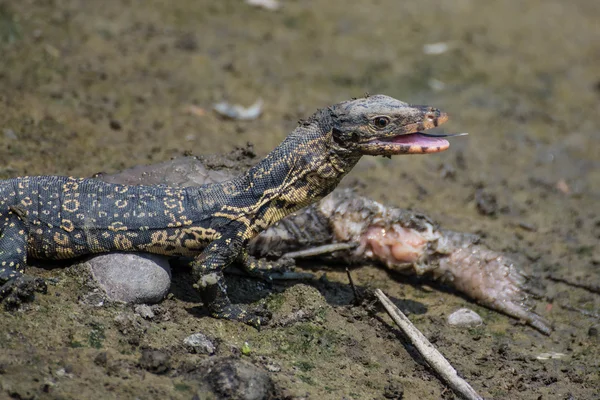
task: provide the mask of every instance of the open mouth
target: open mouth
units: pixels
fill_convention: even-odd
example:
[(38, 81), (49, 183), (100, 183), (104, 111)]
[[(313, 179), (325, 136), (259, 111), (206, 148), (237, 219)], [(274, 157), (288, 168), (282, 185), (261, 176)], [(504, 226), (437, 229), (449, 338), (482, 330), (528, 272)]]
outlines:
[(379, 139), (380, 143), (386, 143), (401, 146), (403, 154), (415, 154), (434, 153), (443, 151), (449, 148), (450, 144), (445, 138), (448, 137), (461, 136), (466, 135), (466, 133), (454, 134), (430, 134), (422, 132), (417, 132), (410, 134), (404, 134), (392, 137)]
[(378, 155), (411, 154), (425, 154), (441, 152), (447, 150), (451, 144), (444, 138), (467, 135), (467, 133), (449, 134), (430, 134), (422, 132), (413, 133), (375, 139), (363, 144), (363, 153), (367, 154)]
[(358, 147), (361, 153), (367, 155), (378, 155), (389, 156), (399, 154), (427, 154), (441, 152), (447, 150), (450, 144), (446, 138), (450, 137), (467, 135), (466, 133), (450, 134), (446, 134), (424, 133), (423, 131), (433, 129), (444, 123), (448, 120), (448, 115), (436, 109), (430, 108), (420, 110), (422, 114), (419, 121), (399, 126), (392, 132), (371, 138), (370, 140), (359, 143)]

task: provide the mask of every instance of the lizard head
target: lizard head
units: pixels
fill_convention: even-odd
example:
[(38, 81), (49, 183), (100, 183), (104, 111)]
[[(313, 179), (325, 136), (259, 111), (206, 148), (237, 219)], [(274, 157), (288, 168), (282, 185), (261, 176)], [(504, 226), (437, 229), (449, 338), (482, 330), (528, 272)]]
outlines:
[(420, 106), (410, 105), (385, 95), (374, 95), (367, 97), (344, 102), (335, 105), (330, 108), (333, 118), (333, 138), (338, 146), (362, 155), (376, 155), (415, 154), (432, 153), (444, 151), (449, 147), (449, 142), (440, 135), (428, 135), (421, 131), (436, 127), (447, 121), (448, 115), (436, 109), (428, 106)]

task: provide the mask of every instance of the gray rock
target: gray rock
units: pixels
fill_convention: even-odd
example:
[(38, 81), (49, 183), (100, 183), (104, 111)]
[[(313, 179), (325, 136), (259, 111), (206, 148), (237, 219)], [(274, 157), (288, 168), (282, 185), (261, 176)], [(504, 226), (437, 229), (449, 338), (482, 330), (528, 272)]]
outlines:
[(268, 373), (260, 368), (245, 361), (230, 359), (216, 361), (208, 373), (206, 378), (213, 391), (223, 398), (232, 398), (244, 400), (259, 400), (267, 398), (273, 386)]
[(461, 308), (448, 316), (447, 321), (449, 325), (458, 326), (475, 326), (483, 324), (482, 318), (475, 312), (467, 308)]
[(88, 261), (92, 275), (99, 287), (105, 291), (111, 300), (137, 304), (160, 302), (168, 293), (171, 281), (171, 270), (167, 259), (156, 255), (137, 253), (108, 253), (93, 257)]
[(139, 361), (140, 367), (150, 372), (157, 374), (163, 374), (169, 371), (171, 367), (171, 361), (170, 357), (166, 352), (159, 350), (146, 349), (142, 351), (142, 354)]
[(203, 354), (207, 354), (211, 355), (215, 353), (215, 346), (204, 334), (200, 333), (195, 333), (185, 338), (183, 342), (185, 347), (192, 353)]

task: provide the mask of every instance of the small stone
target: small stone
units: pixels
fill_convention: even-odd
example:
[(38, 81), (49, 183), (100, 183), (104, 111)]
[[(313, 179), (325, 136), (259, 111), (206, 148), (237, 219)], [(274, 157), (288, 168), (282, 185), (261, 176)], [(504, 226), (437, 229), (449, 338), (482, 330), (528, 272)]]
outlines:
[(143, 368), (150, 372), (157, 374), (162, 374), (167, 372), (170, 368), (170, 356), (164, 352), (157, 350), (147, 349), (143, 351), (139, 361), (139, 365)]
[(560, 359), (566, 357), (566, 354), (552, 351), (548, 352), (544, 352), (539, 354), (534, 359), (541, 360)]
[(267, 372), (250, 363), (237, 359), (225, 359), (214, 364), (207, 375), (206, 378), (215, 393), (219, 395), (219, 398), (231, 398), (243, 400), (257, 400), (267, 398), (273, 387), (273, 384)]
[(482, 189), (478, 189), (475, 194), (475, 200), (478, 212), (482, 215), (490, 216), (496, 214), (498, 210), (497, 198), (494, 194), (486, 191)]
[(118, 131), (122, 129), (122, 126), (120, 122), (116, 120), (111, 120), (109, 124), (110, 128), (113, 130), (114, 130)]
[(215, 353), (215, 346), (204, 334), (200, 333), (196, 333), (191, 335), (184, 339), (183, 343), (186, 348), (192, 353), (201, 354), (207, 354), (211, 355)]
[(248, 342), (244, 342), (244, 343), (242, 346), (241, 351), (242, 355), (249, 356), (251, 353), (251, 348)]
[(279, 9), (280, 5), (279, 1), (277, 0), (246, 0), (247, 4), (273, 11)]
[(6, 139), (14, 140), (18, 139), (18, 138), (15, 132), (11, 129), (4, 129), (3, 132)]
[(456, 326), (477, 326), (483, 324), (482, 318), (475, 312), (467, 308), (461, 308), (448, 316), (447, 321), (449, 325)]
[(440, 175), (442, 179), (449, 179), (454, 180), (456, 177), (456, 170), (452, 164), (448, 163), (444, 163), (439, 166), (440, 174)]
[(598, 337), (598, 326), (591, 326), (588, 330), (588, 336), (591, 337)]
[(537, 230), (537, 228), (534, 224), (526, 222), (527, 221), (519, 221), (518, 224), (519, 227), (527, 231), (534, 232), (538, 231)]
[(141, 304), (136, 306), (135, 307), (134, 309), (137, 314), (146, 319), (150, 320), (156, 317), (151, 307), (146, 304)]
[(97, 365), (101, 366), (106, 367), (108, 363), (108, 357), (107, 352), (100, 352), (94, 359), (94, 363)]
[(198, 49), (198, 41), (194, 35), (190, 33), (187, 33), (180, 37), (175, 43), (175, 47), (181, 50), (192, 52)]
[(103, 307), (105, 303), (106, 297), (100, 290), (94, 289), (93, 291), (85, 294), (80, 297), (80, 303), (95, 307)]
[(265, 368), (270, 372), (277, 372), (281, 371), (281, 366), (274, 362), (270, 361), (265, 364)]
[(114, 301), (122, 301), (127, 303), (140, 304), (147, 303), (151, 304), (159, 302), (164, 299), (169, 290), (171, 281), (171, 270), (167, 259), (153, 254), (131, 253), (108, 253), (93, 257), (88, 261), (92, 275), (99, 287), (105, 291), (110, 299)]
[(438, 42), (436, 43), (432, 43), (423, 45), (423, 53), (429, 55), (437, 55), (442, 54), (448, 51), (449, 47), (448, 43), (444, 42)]
[(128, 343), (135, 346), (138, 346), (148, 330), (149, 323), (136, 314), (133, 314), (128, 310), (119, 314), (113, 319), (115, 326), (121, 334), (125, 336)]
[(404, 395), (404, 391), (402, 385), (399, 383), (390, 382), (384, 389), (383, 397), (387, 399), (394, 400), (399, 400), (403, 399)]

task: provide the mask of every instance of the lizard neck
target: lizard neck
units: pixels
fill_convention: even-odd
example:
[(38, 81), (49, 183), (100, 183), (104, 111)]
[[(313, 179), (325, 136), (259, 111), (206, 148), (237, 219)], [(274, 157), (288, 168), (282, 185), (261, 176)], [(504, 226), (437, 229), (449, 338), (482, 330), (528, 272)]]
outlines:
[(316, 113), (311, 119), (297, 127), (282, 143), (255, 166), (239, 177), (222, 184), (223, 191), (229, 195), (220, 215), (232, 219), (243, 220), (247, 226), (246, 240), (250, 238), (292, 212), (317, 201), (331, 192), (359, 160), (360, 155), (339, 147), (332, 138), (333, 123), (327, 109)]
[[(319, 120), (315, 120), (296, 128), (278, 147), (240, 178), (243, 186), (254, 185), (256, 193), (261, 196), (269, 193), (273, 199), (286, 201), (286, 207), (293, 207), (294, 211), (299, 208), (316, 201), (323, 197), (333, 190), (344, 176), (351, 170), (358, 161), (361, 156), (336, 146), (332, 138), (331, 126)], [(293, 203), (298, 203), (296, 208)]]

